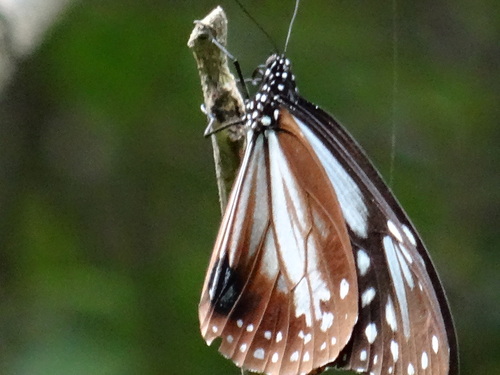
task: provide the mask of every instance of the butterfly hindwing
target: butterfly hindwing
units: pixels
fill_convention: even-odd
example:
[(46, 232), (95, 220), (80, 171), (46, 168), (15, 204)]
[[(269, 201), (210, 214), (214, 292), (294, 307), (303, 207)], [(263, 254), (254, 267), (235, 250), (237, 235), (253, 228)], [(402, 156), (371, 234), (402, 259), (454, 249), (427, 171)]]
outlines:
[(360, 298), (360, 314), (350, 344), (336, 364), (361, 372), (405, 374), (455, 374), (457, 370), (456, 344), (451, 316), (441, 284), (423, 243), (401, 207), (359, 146), (338, 122), (325, 112), (301, 98), (297, 98), (293, 113), (315, 151), (322, 156), (328, 174), (335, 188), (348, 227), (357, 267)]

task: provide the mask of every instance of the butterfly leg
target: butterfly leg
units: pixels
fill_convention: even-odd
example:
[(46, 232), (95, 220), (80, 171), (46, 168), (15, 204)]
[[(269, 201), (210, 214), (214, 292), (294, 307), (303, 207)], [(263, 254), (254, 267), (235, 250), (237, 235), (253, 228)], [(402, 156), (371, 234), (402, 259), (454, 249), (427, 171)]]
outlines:
[(209, 121), (204, 131), (204, 137), (208, 137), (221, 131), (228, 128), (238, 125), (242, 125), (245, 121), (244, 119), (237, 121), (232, 122), (223, 124), (217, 127), (214, 127), (214, 125), (217, 121), (216, 117), (212, 112), (208, 112), (204, 104), (202, 104), (201, 107), (201, 112), (208, 116)]
[(204, 131), (204, 137), (207, 137), (215, 133), (215, 130), (213, 126), (216, 120), (215, 115), (207, 110), (205, 105), (201, 104), (200, 108), (203, 114), (204, 113), (208, 118), (208, 123)]

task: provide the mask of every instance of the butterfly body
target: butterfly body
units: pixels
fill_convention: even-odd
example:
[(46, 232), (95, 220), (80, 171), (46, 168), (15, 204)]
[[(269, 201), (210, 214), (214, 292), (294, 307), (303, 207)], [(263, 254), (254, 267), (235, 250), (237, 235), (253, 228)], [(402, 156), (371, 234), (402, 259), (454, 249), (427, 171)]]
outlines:
[(429, 257), (412, 224), (375, 169), (353, 139), (331, 116), (299, 96), (289, 62), (284, 56), (274, 55), (268, 59), (260, 88), (256, 94), (246, 105), (246, 144), (241, 166), (232, 190), (217, 239), (202, 293), (199, 312), (202, 334), (209, 344), (218, 337), (222, 338), (220, 351), (242, 368), (274, 375), (292, 375), (319, 372), (328, 364), (371, 374), (426, 374), (443, 375), (456, 373), (456, 343), (450, 314), (442, 287)]

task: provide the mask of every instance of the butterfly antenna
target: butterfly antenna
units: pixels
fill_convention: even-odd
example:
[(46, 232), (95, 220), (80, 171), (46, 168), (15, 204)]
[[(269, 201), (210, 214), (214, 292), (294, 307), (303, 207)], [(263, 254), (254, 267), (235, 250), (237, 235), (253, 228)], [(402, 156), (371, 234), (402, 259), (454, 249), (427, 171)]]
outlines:
[(269, 40), (273, 47), (276, 52), (280, 52), (279, 51), (275, 42), (271, 36), (250, 13), (243, 5), (239, 0), (234, 0), (238, 5), (241, 9), (247, 16), (258, 28), (267, 38)]
[(286, 53), (286, 52), (288, 45), (290, 39), (291, 33), (296, 16), (297, 15), (299, 6), (300, 0), (296, 0), (296, 2), (294, 12), (292, 18), (290, 22), (289, 28), (286, 40), (284, 49), (284, 53)]
[(211, 38), (212, 43), (224, 53), (232, 62), (236, 70), (240, 84), (242, 88), (247, 100), (250, 96), (249, 92), (242, 73), (241, 67), (238, 60), (226, 49), (224, 45), (222, 45), (213, 35)]

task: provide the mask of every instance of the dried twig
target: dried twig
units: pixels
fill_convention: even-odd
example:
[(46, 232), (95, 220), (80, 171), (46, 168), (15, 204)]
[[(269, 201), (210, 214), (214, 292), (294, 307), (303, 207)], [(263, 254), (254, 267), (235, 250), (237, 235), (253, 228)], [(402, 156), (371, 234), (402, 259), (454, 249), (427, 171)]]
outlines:
[[(213, 10), (201, 21), (195, 21), (195, 26), (188, 41), (188, 45), (192, 50), (197, 63), (204, 97), (204, 106), (209, 122), (212, 122), (212, 129), (218, 129), (222, 125), (239, 122), (245, 112), (243, 99), (237, 88), (235, 79), (229, 70), (227, 54), (213, 42), (214, 38), (224, 49), (227, 42), (227, 18), (222, 8), (218, 7)], [(225, 208), (231, 187), (240, 164), (241, 152), (244, 141), (243, 126), (231, 126), (223, 130), (219, 131), (211, 136), (214, 153), (215, 169), (222, 212)]]

